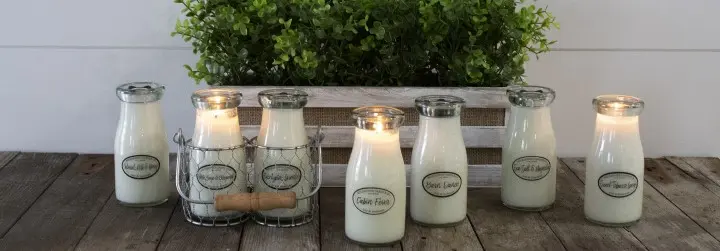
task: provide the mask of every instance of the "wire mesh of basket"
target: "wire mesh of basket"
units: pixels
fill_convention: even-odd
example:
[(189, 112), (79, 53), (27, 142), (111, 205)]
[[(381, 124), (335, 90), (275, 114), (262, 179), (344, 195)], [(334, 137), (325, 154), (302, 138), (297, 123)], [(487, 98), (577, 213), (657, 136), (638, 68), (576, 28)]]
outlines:
[[(312, 221), (317, 209), (317, 192), (321, 186), (322, 168), (322, 151), (321, 142), (323, 137), (320, 126), (314, 136), (309, 137), (307, 144), (293, 147), (270, 147), (257, 145), (255, 139), (245, 139), (245, 144), (226, 148), (206, 148), (193, 146), (191, 138), (186, 140), (180, 129), (175, 135), (173, 139), (178, 145), (176, 176), (176, 188), (181, 198), (183, 212), (187, 221), (193, 224), (203, 226), (232, 226), (242, 223), (251, 218), (258, 224), (276, 227), (290, 227), (302, 225)], [(228, 198), (242, 198), (243, 203), (258, 210), (247, 211), (217, 210), (217, 201), (222, 195)], [(293, 205), (278, 209), (267, 203), (275, 195), (292, 197)]]

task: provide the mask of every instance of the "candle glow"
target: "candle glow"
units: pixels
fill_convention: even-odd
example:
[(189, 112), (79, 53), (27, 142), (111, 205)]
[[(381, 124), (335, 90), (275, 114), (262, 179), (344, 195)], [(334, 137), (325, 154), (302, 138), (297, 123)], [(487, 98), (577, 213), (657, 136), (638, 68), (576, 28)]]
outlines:
[(379, 133), (383, 131), (384, 130), (384, 126), (383, 124), (384, 120), (382, 116), (378, 116), (377, 119), (374, 124), (374, 128), (377, 133)]

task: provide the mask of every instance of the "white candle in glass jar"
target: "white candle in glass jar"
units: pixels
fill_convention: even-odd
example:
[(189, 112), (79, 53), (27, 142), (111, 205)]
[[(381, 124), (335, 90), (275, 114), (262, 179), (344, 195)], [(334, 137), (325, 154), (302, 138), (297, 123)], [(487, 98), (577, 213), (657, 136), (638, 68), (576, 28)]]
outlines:
[(115, 169), (115, 194), (120, 203), (127, 206), (153, 206), (166, 202), (170, 193), (169, 164), (169, 149), (160, 102), (164, 90), (163, 86), (149, 82), (136, 82), (119, 86), (116, 91), (118, 96), (122, 100), (120, 117), (115, 138), (115, 153), (114, 157)]
[[(299, 90), (287, 89), (274, 89), (262, 91), (258, 95), (259, 102), (263, 106), (262, 121), (257, 140), (257, 147), (255, 155), (255, 192), (285, 192), (290, 191), (295, 192), (298, 197), (305, 197), (310, 195), (312, 188), (311, 184), (315, 179), (310, 160), (310, 150), (308, 146), (308, 140), (303, 117), (303, 108), (307, 103), (307, 94)], [(311, 198), (297, 200), (295, 208), (287, 209), (276, 209), (258, 212), (256, 222), (276, 224), (277, 220), (290, 220), (290, 222), (280, 222), (280, 224), (295, 225), (305, 223), (302, 219), (295, 219), (299, 217), (308, 216), (306, 220), (311, 220), (310, 209)]]
[(388, 107), (362, 107), (354, 110), (354, 117), (358, 120), (353, 148), (347, 170), (345, 194), (345, 230), (347, 238), (362, 244), (380, 245), (393, 243), (400, 240), (404, 236), (405, 224), (406, 196), (406, 183), (404, 163), (400, 150), (399, 135), (398, 129), (404, 117), (402, 111)]
[(464, 100), (451, 96), (424, 96), (416, 99), (415, 104), (420, 116), (419, 132), (413, 148), (412, 157), (410, 212), (413, 220), (419, 224), (433, 226), (451, 226), (461, 223), (466, 216), (467, 202), (467, 178), (468, 166), (466, 150), (461, 130), (460, 115)]
[[(192, 146), (208, 149), (229, 148), (240, 147), (233, 150), (191, 150), (191, 156), (189, 168), (190, 186), (188, 193), (191, 200), (213, 201), (217, 194), (233, 194), (247, 191), (247, 169), (245, 163), (244, 142), (239, 123), (237, 110), (241, 97), (239, 92), (228, 89), (197, 90), (193, 95), (193, 104), (197, 107), (195, 129), (192, 139)], [(236, 218), (242, 215), (232, 211), (222, 212), (216, 211), (213, 204), (191, 204), (191, 211), (195, 216), (206, 217), (215, 217)]]
[(586, 159), (586, 172), (584, 209), (586, 218), (591, 221), (602, 225), (613, 226), (627, 226), (636, 222), (641, 218), (642, 212), (644, 169), (644, 155), (639, 133), (639, 115), (644, 107), (644, 102), (636, 97), (617, 95), (606, 95), (595, 98), (593, 102), (597, 115), (594, 137), (589, 154)]
[(531, 211), (540, 211), (548, 208), (555, 202), (556, 188), (556, 171), (557, 167), (556, 142), (552, 126), (549, 105), (554, 101), (555, 95), (553, 90), (545, 87), (535, 86), (516, 86), (508, 88), (508, 95), (511, 105), (510, 116), (507, 128), (505, 142), (502, 153), (502, 165), (501, 198), (504, 205), (513, 209)]

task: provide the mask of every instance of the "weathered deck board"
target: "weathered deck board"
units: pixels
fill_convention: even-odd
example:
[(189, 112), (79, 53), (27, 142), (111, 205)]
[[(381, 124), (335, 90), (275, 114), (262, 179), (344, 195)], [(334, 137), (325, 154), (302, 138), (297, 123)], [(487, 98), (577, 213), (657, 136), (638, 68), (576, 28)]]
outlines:
[[(682, 157), (681, 159), (706, 176), (710, 180), (716, 184), (720, 185), (720, 158), (710, 157)], [(673, 158), (669, 157), (671, 159)]]
[(468, 217), (474, 228), (476, 233), (485, 249), (489, 251), (496, 250), (563, 250), (565, 249), (551, 229), (538, 213), (511, 210), (503, 206), (500, 197), (500, 188), (477, 188), (468, 190)]
[(166, 250), (170, 251), (183, 250), (238, 250), (243, 229), (243, 225), (228, 227), (202, 227), (193, 225), (185, 220), (180, 202), (178, 202), (171, 217), (170, 221), (163, 235), (157, 250)]
[(549, 210), (540, 213), (568, 250), (644, 250), (646, 249), (638, 239), (633, 236), (630, 232), (623, 228), (610, 228), (604, 227), (590, 223), (585, 219), (583, 207), (584, 185), (569, 169), (562, 161), (558, 160), (557, 177), (557, 195), (555, 205)]
[(244, 233), (241, 242), (241, 246), (240, 250), (244, 251), (263, 250), (274, 250), (278, 251), (285, 250), (291, 251), (300, 250), (320, 250), (320, 241), (319, 236), (320, 230), (319, 225), (318, 212), (316, 211), (313, 221), (301, 226), (289, 228), (278, 228), (258, 225), (250, 221), (246, 223), (243, 231)]
[(112, 156), (80, 155), (52, 184), (10, 230), (0, 242), (0, 249), (15, 247), (21, 247), (31, 250), (69, 250), (74, 248), (110, 196), (113, 190), (113, 164)]
[(0, 152), (0, 169), (1, 169), (15, 157), (20, 152)]
[(401, 244), (396, 244), (391, 247), (374, 248), (368, 249), (351, 242), (345, 237), (344, 220), (344, 188), (322, 188), (320, 192), (320, 216), (321, 232), (320, 236), (322, 250), (332, 251), (377, 250), (402, 250)]
[[(461, 224), (453, 227), (438, 228), (424, 227), (413, 222), (408, 208), (406, 223), (406, 230), (404, 238), (402, 240), (402, 246), (404, 250), (456, 250), (479, 251), (484, 250), (469, 221), (466, 217)], [(408, 206), (410, 204), (408, 199)], [(407, 194), (411, 192), (409, 190)]]
[(0, 250), (108, 250), (113, 249), (136, 250), (227, 250), (501, 250), (609, 250), (646, 249), (655, 250), (719, 250), (720, 244), (720, 159), (675, 157), (647, 160), (643, 218), (638, 224), (625, 228), (605, 228), (585, 221), (582, 206), (584, 165), (579, 158), (567, 158), (559, 162), (558, 177), (558, 196), (554, 208), (541, 213), (529, 213), (510, 210), (501, 205), (498, 188), (482, 188), (470, 189), (468, 195), (468, 221), (454, 228), (424, 228), (411, 223), (409, 217), (403, 242), (392, 247), (368, 249), (351, 243), (344, 237), (344, 188), (321, 188), (319, 220), (299, 228), (281, 229), (255, 225), (251, 221), (242, 226), (223, 228), (197, 227), (185, 221), (176, 196), (160, 207), (137, 209), (120, 206), (112, 195), (112, 155), (90, 155), (0, 152), (0, 167), (6, 162), (0, 173)]
[(713, 182), (706, 179), (706, 177), (698, 173), (694, 173), (688, 174), (665, 159), (647, 159), (645, 163), (645, 180), (668, 199), (689, 217), (717, 239), (720, 239), (720, 198), (715, 194), (703, 185), (703, 183), (707, 184)]
[(720, 172), (720, 159), (716, 158), (694, 157), (666, 157), (666, 159), (692, 177), (698, 182), (716, 195), (720, 196), (720, 175), (717, 173)]
[[(178, 200), (178, 195), (175, 191), (175, 187), (173, 182), (171, 190), (171, 196), (166, 203), (155, 207), (137, 208), (122, 206), (112, 195), (87, 231), (87, 232), (76, 248), (76, 250), (86, 250), (90, 251), (109, 250), (155, 250), (166, 228), (171, 215)], [(176, 161), (175, 155), (171, 153), (170, 160), (170, 164), (171, 174), (173, 174)], [(174, 175), (171, 175), (171, 181), (174, 181)]]
[(0, 170), (0, 204), (0, 237), (1, 239), (16, 222), (30, 207), (35, 201), (57, 177), (77, 156), (77, 154), (61, 153), (21, 153)]
[[(646, 246), (650, 250), (712, 250), (720, 247), (720, 242), (714, 238), (689, 218), (685, 214), (645, 181), (644, 189), (643, 204), (643, 215), (641, 220), (636, 224), (626, 228)], [(584, 182), (586, 168), (583, 158), (565, 158), (561, 160), (569, 166), (572, 171)]]

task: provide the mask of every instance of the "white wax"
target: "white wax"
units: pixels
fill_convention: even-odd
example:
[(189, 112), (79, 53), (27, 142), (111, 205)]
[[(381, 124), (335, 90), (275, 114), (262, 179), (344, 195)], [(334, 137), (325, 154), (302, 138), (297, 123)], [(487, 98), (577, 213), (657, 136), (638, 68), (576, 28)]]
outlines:
[[(400, 149), (398, 130), (378, 132), (356, 128), (354, 144), (347, 170), (345, 194), (345, 230), (347, 237), (357, 242), (382, 244), (397, 241), (403, 237), (405, 228), (406, 192), (406, 181), (404, 164)], [(391, 199), (395, 202), (390, 206), (384, 203)], [(371, 214), (363, 212), (358, 208), (362, 208)]]
[[(255, 189), (259, 192), (277, 192), (294, 191), (298, 197), (308, 196), (311, 192), (311, 183), (315, 181), (314, 172), (311, 166), (308, 148), (293, 150), (270, 150), (262, 148), (257, 148), (255, 156)], [(295, 147), (308, 144), (307, 134), (304, 126), (303, 109), (285, 109), (263, 108), (262, 121), (257, 141), (257, 145), (271, 147)], [(309, 212), (311, 198), (297, 200), (296, 207), (291, 209), (276, 209), (259, 212), (260, 214), (271, 217), (290, 218), (304, 215)]]
[[(638, 128), (638, 117), (615, 117), (597, 114), (595, 134), (592, 146), (586, 160), (586, 172), (584, 209), (586, 217), (594, 221), (612, 224), (628, 223), (640, 219), (642, 212), (644, 173), (644, 156)], [(604, 186), (605, 192), (599, 187)]]
[[(190, 186), (189, 197), (194, 200), (213, 201), (217, 194), (233, 194), (247, 191), (247, 169), (245, 163), (245, 155), (244, 148), (234, 150), (216, 151), (208, 151), (192, 150), (189, 169), (190, 177)], [(221, 110), (197, 110), (195, 130), (192, 140), (194, 146), (206, 148), (227, 148), (242, 145), (243, 141), (236, 108)], [(236, 217), (239, 213), (232, 211), (220, 212), (216, 211), (213, 204), (192, 204), (192, 214), (204, 217)], [(203, 170), (200, 177), (198, 177), (198, 170)]]
[(460, 116), (448, 118), (434, 118), (421, 116), (419, 132), (413, 150), (412, 158), (410, 210), (412, 218), (416, 221), (423, 223), (440, 225), (460, 222), (465, 218), (467, 205), (467, 179), (468, 165), (466, 151), (461, 131)]
[(121, 114), (115, 139), (115, 153), (114, 157), (115, 169), (115, 194), (117, 199), (124, 204), (131, 205), (149, 205), (161, 203), (167, 200), (170, 191), (169, 166), (169, 148), (164, 123), (162, 118), (160, 102), (144, 103), (130, 103), (122, 102), (121, 107)]
[(549, 107), (533, 108), (520, 108), (512, 106), (511, 115), (507, 128), (507, 134), (502, 153), (502, 170), (501, 197), (504, 204), (511, 207), (533, 210), (549, 206), (554, 203), (556, 191), (556, 172), (557, 168), (556, 145), (554, 133), (551, 122), (550, 111)]

